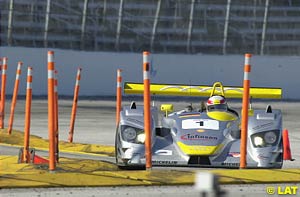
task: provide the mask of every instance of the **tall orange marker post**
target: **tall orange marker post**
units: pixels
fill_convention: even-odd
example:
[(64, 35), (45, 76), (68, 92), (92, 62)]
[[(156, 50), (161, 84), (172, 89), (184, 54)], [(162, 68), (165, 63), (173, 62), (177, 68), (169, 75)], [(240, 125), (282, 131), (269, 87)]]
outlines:
[(74, 127), (76, 115), (77, 107), (78, 96), (79, 92), (79, 88), (80, 88), (79, 84), (81, 77), (81, 70), (83, 69), (79, 68), (78, 69), (76, 79), (75, 89), (74, 90), (74, 94), (72, 110), (70, 124), (69, 138), (68, 139), (71, 144), (73, 141)]
[[(2, 74), (3, 63), (2, 65), (3, 58), (0, 57), (0, 71)], [(0, 88), (1, 86), (2, 77), (0, 74)], [(1, 89), (0, 91), (0, 102), (1, 100)], [(1, 110), (1, 109), (0, 108), (0, 110)]]
[(144, 119), (145, 139), (145, 146), (146, 166), (146, 170), (151, 170), (152, 166), (152, 162), (151, 141), (151, 120), (150, 101), (150, 63), (149, 59), (150, 53), (146, 51), (144, 52), (143, 53), (143, 69), (144, 89)]
[(30, 159), (29, 148), (30, 128), (31, 114), (31, 109), (32, 91), (32, 68), (30, 67), (28, 67), (27, 76), (27, 81), (26, 96), (26, 100), (25, 117), (24, 136), (24, 141), (23, 158), (23, 162), (29, 163)]
[(11, 104), (10, 117), (8, 125), (8, 134), (10, 135), (12, 131), (13, 124), (14, 118), (14, 113), (17, 100), (19, 85), (19, 81), (21, 80), (19, 80), (21, 73), (21, 68), (23, 63), (22, 62), (18, 62), (17, 70), (16, 73), (16, 77), (15, 82), (13, 95)]
[(59, 160), (59, 140), (58, 123), (58, 72), (59, 71), (55, 70), (55, 74), (54, 89), (54, 123), (55, 139), (55, 154), (56, 162), (60, 161)]
[(245, 54), (244, 76), (243, 89), (243, 95), (242, 110), (242, 114), (241, 133), (241, 137), (240, 156), (240, 167), (241, 169), (245, 169), (247, 164), (246, 165), (247, 149), (247, 140), (248, 120), (248, 114), (249, 102), (250, 84), (249, 75), (251, 71), (250, 58), (253, 56), (250, 54)]
[(117, 99), (116, 112), (116, 125), (118, 125), (120, 120), (120, 115), (122, 99), (122, 71), (123, 70), (119, 69), (117, 71), (117, 88), (116, 95)]
[(54, 52), (52, 51), (48, 51), (48, 125), (49, 145), (49, 169), (50, 171), (54, 171), (56, 166), (55, 157), (55, 133), (54, 128), (55, 130), (54, 113), (54, 87), (55, 80), (54, 77), (54, 72), (55, 68), (54, 63)]
[(6, 91), (6, 83), (7, 75), (6, 77), (7, 66), (7, 62), (8, 58), (7, 57), (3, 57), (2, 60), (3, 60), (2, 71), (2, 76), (1, 89), (1, 93), (0, 110), (1, 110), (0, 113), (0, 129), (2, 129), (4, 128), (4, 124), (5, 108)]

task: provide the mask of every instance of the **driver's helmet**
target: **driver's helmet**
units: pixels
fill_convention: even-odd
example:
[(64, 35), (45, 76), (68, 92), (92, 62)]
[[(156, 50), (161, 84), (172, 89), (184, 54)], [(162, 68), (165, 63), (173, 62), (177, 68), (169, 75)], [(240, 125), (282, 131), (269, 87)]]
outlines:
[(227, 110), (228, 106), (227, 105), (226, 99), (222, 96), (218, 95), (213, 95), (215, 96), (211, 96), (207, 101), (207, 109), (208, 111), (215, 110)]

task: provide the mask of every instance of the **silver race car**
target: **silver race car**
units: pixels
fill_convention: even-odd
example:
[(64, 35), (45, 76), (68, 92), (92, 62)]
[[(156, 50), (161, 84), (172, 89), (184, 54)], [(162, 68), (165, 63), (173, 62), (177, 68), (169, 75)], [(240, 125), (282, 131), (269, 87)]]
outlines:
[[(224, 87), (220, 82), (216, 82), (212, 88), (189, 86), (193, 91), (190, 90), (186, 93), (190, 95), (200, 91), (210, 95), (208, 100), (197, 109), (192, 106), (188, 106), (180, 111), (173, 112), (173, 105), (169, 104), (165, 104), (161, 105), (161, 110), (165, 113), (160, 113), (156, 106), (151, 106), (152, 150), (152, 166), (188, 166), (238, 168), (240, 164), (240, 118), (239, 113), (229, 107), (226, 100), (226, 96), (233, 97), (239, 97), (241, 93), (240, 88)], [(247, 151), (247, 168), (281, 168), (283, 163), (282, 132), (282, 114), (280, 110), (273, 109), (268, 105), (265, 110), (257, 110), (249, 109)], [(116, 160), (117, 165), (121, 168), (141, 168), (145, 167), (145, 148), (144, 144), (145, 140), (144, 127), (143, 106), (136, 105), (133, 101), (130, 106), (124, 106), (120, 114), (120, 121), (117, 128), (115, 140)], [(251, 90), (251, 96), (255, 98), (275, 98), (281, 97), (281, 89), (273, 89), (266, 90), (256, 89)], [(184, 86), (177, 86), (164, 85), (165, 88), (153, 85), (150, 91), (157, 93), (156, 88), (163, 92), (160, 94), (167, 94), (167, 90), (172, 91), (176, 88), (182, 93)], [(138, 89), (142, 90), (142, 84), (127, 83), (125, 86), (125, 93), (138, 93)], [(259, 96), (261, 91), (265, 92)]]

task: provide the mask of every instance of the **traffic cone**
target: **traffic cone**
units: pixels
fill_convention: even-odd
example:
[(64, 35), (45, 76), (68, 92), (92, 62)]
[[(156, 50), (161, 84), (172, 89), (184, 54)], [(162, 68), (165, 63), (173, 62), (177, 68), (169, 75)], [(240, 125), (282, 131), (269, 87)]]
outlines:
[(35, 164), (46, 164), (47, 163), (48, 165), (49, 161), (48, 160), (41, 157), (37, 155), (34, 155), (33, 162)]
[(291, 153), (290, 144), (289, 140), (288, 131), (287, 129), (284, 129), (282, 134), (283, 140), (283, 158), (284, 160), (288, 160), (293, 161)]

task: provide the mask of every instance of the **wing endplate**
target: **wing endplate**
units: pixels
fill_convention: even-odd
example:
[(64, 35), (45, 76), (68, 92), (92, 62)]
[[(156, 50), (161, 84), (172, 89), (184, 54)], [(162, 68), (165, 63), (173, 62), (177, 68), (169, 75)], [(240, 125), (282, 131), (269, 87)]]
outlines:
[[(156, 95), (180, 96), (192, 96), (209, 97), (214, 90), (214, 94), (218, 93), (222, 94), (222, 88), (224, 89), (224, 93), (227, 98), (242, 98), (243, 94), (243, 87), (225, 86), (218, 87), (208, 86), (189, 85), (171, 84), (151, 84), (150, 88), (151, 94)], [(280, 88), (251, 87), (250, 90), (250, 96), (253, 98), (276, 99), (282, 99), (282, 89)], [(124, 94), (143, 94), (144, 87), (143, 83), (138, 83), (124, 82)]]

